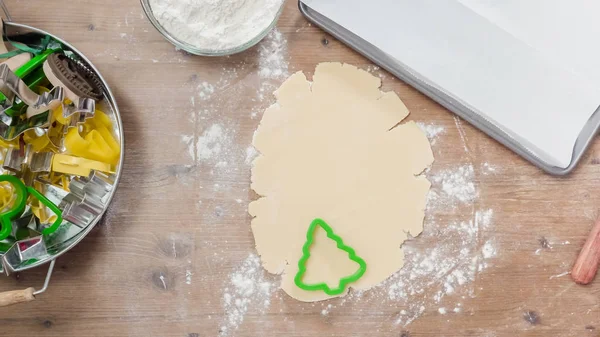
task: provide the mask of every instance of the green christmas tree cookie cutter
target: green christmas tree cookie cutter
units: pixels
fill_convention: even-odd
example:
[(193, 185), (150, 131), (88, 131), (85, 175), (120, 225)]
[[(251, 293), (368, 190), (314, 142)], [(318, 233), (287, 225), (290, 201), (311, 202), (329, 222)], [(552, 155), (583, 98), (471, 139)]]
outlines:
[[(296, 286), (303, 290), (310, 291), (322, 291), (331, 296), (339, 295), (345, 292), (348, 285), (357, 281), (363, 276), (367, 268), (366, 262), (360, 257), (356, 253), (354, 249), (344, 244), (343, 239), (335, 234), (330, 226), (323, 220), (318, 218), (313, 220), (307, 232), (307, 240), (304, 245), (302, 250), (303, 254), (298, 263), (299, 270), (294, 279)], [(355, 273), (349, 276), (340, 279), (337, 288), (331, 288), (325, 283), (311, 284), (307, 284), (302, 281), (307, 270), (306, 263), (311, 256), (310, 249), (314, 242), (315, 238), (315, 232), (317, 227), (321, 227), (326, 233), (328, 237), (336, 242), (337, 248), (348, 253), (349, 259), (357, 263), (359, 267)]]

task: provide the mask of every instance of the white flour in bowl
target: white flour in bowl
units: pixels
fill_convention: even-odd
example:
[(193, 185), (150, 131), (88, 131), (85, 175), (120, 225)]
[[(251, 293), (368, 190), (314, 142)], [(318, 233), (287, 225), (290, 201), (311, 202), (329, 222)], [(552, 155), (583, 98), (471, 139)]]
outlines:
[(148, 0), (155, 17), (165, 30), (177, 39), (202, 50), (219, 51), (233, 49), (248, 43), (267, 29), (275, 19), (284, 0)]

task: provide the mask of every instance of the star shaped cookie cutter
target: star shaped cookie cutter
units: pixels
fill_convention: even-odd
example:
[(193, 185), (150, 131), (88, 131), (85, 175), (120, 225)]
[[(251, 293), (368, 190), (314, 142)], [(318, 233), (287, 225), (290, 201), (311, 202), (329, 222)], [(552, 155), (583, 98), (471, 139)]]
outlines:
[[(310, 291), (322, 291), (331, 296), (339, 295), (345, 292), (348, 285), (357, 281), (363, 276), (367, 268), (366, 262), (360, 257), (356, 253), (354, 249), (344, 244), (343, 239), (335, 234), (330, 226), (324, 220), (317, 218), (312, 221), (307, 233), (307, 239), (302, 250), (303, 254), (298, 263), (299, 270), (294, 279), (296, 286), (303, 290)], [(355, 262), (359, 265), (359, 269), (354, 274), (340, 279), (336, 288), (331, 288), (325, 283), (307, 284), (302, 281), (307, 270), (306, 263), (311, 256), (310, 249), (314, 242), (315, 232), (319, 226), (326, 232), (327, 237), (335, 241), (338, 249), (345, 251), (348, 255), (349, 259)]]

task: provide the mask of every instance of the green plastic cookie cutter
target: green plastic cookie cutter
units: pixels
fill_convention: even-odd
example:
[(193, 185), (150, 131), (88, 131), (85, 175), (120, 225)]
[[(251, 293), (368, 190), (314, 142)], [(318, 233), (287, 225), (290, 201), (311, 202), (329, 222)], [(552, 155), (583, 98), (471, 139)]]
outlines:
[[(343, 239), (335, 234), (330, 226), (324, 220), (317, 218), (312, 221), (307, 233), (307, 240), (304, 245), (302, 250), (303, 254), (298, 263), (299, 270), (294, 279), (296, 286), (303, 290), (310, 291), (322, 291), (331, 296), (340, 295), (346, 290), (347, 285), (357, 281), (366, 273), (367, 266), (366, 262), (360, 257), (356, 253), (354, 249), (344, 244)], [(337, 288), (330, 288), (326, 283), (310, 284), (303, 283), (303, 279), (307, 269), (306, 264), (311, 255), (310, 249), (314, 242), (315, 234), (317, 227), (321, 227), (326, 233), (328, 237), (336, 242), (337, 248), (348, 253), (349, 259), (355, 262), (359, 265), (359, 269), (352, 275), (340, 279)]]
[(62, 212), (58, 207), (38, 191), (31, 187), (26, 187), (24, 183), (17, 177), (9, 175), (0, 175), (0, 182), (7, 182), (11, 184), (13, 188), (13, 193), (17, 195), (12, 208), (0, 214), (0, 240), (6, 239), (12, 232), (12, 221), (18, 219), (23, 213), (25, 209), (28, 196), (30, 194), (37, 198), (40, 202), (51, 210), (56, 214), (57, 218), (51, 226), (46, 228), (42, 232), (43, 235), (49, 235), (56, 231), (62, 222)]
[(7, 211), (0, 214), (0, 240), (6, 239), (12, 232), (12, 221), (15, 220), (21, 216), (25, 209), (27, 196), (28, 192), (26, 187), (21, 180), (14, 176), (8, 175), (0, 175), (0, 182), (7, 182), (11, 184), (13, 188), (13, 192), (16, 196), (16, 200), (15, 200), (12, 208)]

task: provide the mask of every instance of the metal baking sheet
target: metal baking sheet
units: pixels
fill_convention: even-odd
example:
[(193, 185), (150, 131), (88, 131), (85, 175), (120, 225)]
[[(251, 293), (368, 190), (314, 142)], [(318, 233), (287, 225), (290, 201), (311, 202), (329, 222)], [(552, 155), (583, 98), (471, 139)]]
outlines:
[(315, 11), (299, 0), (299, 8), (302, 14), (310, 21), (400, 79), (409, 84), (441, 105), (459, 116), (478, 128), (491, 137), (515, 152), (533, 164), (550, 174), (557, 175), (566, 175), (574, 169), (593, 140), (600, 127), (600, 108), (595, 111), (577, 139), (574, 149), (571, 163), (566, 169), (552, 165), (541, 159), (526, 147), (511, 136), (496, 126), (484, 117), (440, 91), (423, 79), (411, 72), (411, 70), (399, 61), (391, 57), (381, 50), (324, 16)]

